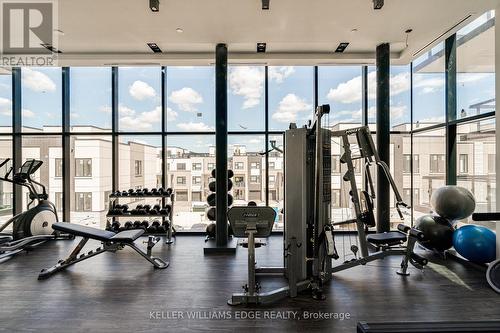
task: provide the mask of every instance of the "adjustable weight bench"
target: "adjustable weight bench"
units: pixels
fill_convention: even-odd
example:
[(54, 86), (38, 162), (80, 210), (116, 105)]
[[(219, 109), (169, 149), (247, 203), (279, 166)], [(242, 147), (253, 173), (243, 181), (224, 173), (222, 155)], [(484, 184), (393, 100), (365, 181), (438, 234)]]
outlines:
[[(68, 257), (63, 260), (59, 260), (57, 264), (49, 268), (42, 270), (38, 277), (39, 280), (45, 279), (62, 270), (69, 266), (90, 258), (97, 255), (108, 251), (115, 252), (122, 249), (127, 246), (133, 249), (157, 268), (164, 269), (169, 266), (169, 262), (166, 262), (159, 258), (151, 256), (152, 249), (156, 243), (161, 239), (155, 236), (149, 236), (147, 243), (147, 253), (136, 246), (134, 241), (146, 232), (142, 229), (128, 230), (117, 233), (69, 223), (60, 222), (52, 225), (52, 229), (72, 235), (82, 237), (82, 239)], [(97, 240), (102, 242), (102, 246), (87, 253), (79, 254), (89, 239)]]

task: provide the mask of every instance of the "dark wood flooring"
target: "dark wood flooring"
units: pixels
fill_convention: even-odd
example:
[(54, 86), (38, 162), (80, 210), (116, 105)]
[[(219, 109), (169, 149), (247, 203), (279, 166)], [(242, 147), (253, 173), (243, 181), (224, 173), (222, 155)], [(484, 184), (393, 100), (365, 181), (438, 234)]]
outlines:
[[(446, 261), (434, 258), (423, 273), (412, 268), (410, 277), (403, 278), (395, 274), (400, 260), (398, 256), (339, 273), (325, 289), (327, 297), (326, 301), (314, 301), (306, 294), (294, 299), (286, 299), (271, 306), (247, 308), (227, 306), (226, 302), (232, 293), (239, 291), (246, 278), (246, 250), (240, 248), (235, 256), (204, 256), (202, 236), (179, 236), (173, 245), (157, 244), (155, 253), (171, 261), (167, 270), (157, 270), (130, 249), (112, 253), (106, 253), (73, 266), (47, 280), (37, 281), (39, 269), (53, 265), (57, 260), (66, 256), (76, 241), (62, 241), (45, 244), (31, 252), (18, 255), (0, 265), (0, 331), (75, 332), (178, 332), (201, 331), (228, 332), (280, 332), (309, 331), (354, 332), (357, 321), (428, 321), (451, 320), (500, 320), (500, 296), (488, 287), (484, 273), (450, 260)], [(285, 311), (298, 311), (301, 316), (304, 311), (319, 311), (351, 314), (348, 320), (329, 320), (238, 319), (234, 317), (249, 314), (264, 315), (264, 311), (275, 311), (281, 314)], [(260, 265), (274, 266), (282, 264), (281, 236), (271, 236), (268, 246), (257, 249), (257, 260)], [(224, 320), (187, 319), (189, 310), (210, 313), (220, 311), (232, 317)], [(278, 286), (281, 281), (275, 279), (262, 282), (266, 289)], [(183, 313), (184, 319), (168, 319), (172, 311)], [(247, 313), (241, 310), (256, 310)]]

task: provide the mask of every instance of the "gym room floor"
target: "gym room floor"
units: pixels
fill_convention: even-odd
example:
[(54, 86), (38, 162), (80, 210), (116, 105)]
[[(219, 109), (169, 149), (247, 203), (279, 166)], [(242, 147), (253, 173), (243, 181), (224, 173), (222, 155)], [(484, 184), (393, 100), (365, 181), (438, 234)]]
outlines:
[[(37, 281), (37, 275), (42, 268), (51, 266), (69, 253), (76, 241), (59, 241), (42, 245), (34, 252), (20, 254), (2, 264), (0, 298), (2, 302), (0, 309), (0, 331), (10, 332), (19, 331), (64, 332), (72, 331), (113, 332), (123, 331), (134, 332), (167, 332), (212, 331), (216, 332), (305, 331), (354, 332), (358, 321), (380, 322), (387, 321), (500, 320), (500, 298), (487, 284), (484, 273), (451, 260), (445, 262), (434, 256), (423, 273), (411, 268), (411, 276), (404, 278), (395, 274), (401, 258), (397, 257), (380, 260), (363, 267), (357, 267), (337, 274), (332, 282), (325, 287), (326, 301), (315, 301), (307, 293), (294, 299), (285, 299), (270, 306), (249, 308), (228, 306), (226, 302), (233, 292), (239, 292), (246, 280), (247, 266), (247, 251), (239, 247), (236, 255), (204, 256), (202, 236), (178, 236), (174, 245), (157, 244), (153, 253), (171, 261), (167, 270), (157, 270), (130, 249), (112, 253), (106, 253), (73, 266), (47, 280)], [(314, 312), (349, 313), (350, 319), (307, 320), (303, 319), (236, 319), (236, 312), (241, 310)], [(282, 265), (282, 236), (271, 236), (266, 247), (256, 249), (257, 261), (262, 266)], [(188, 311), (231, 311), (232, 319), (224, 319), (223, 325), (218, 319), (186, 319)], [(278, 286), (279, 282), (266, 280), (262, 282), (264, 291)], [(183, 313), (183, 319), (172, 319), (174, 313)], [(338, 243), (337, 248), (342, 251), (342, 245)]]

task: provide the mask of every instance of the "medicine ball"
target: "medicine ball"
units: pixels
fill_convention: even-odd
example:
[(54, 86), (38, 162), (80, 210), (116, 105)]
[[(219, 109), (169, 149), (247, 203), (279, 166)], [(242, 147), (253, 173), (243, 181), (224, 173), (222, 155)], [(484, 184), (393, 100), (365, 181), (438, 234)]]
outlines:
[(423, 233), (425, 237), (425, 239), (419, 242), (421, 245), (430, 250), (434, 250), (440, 252), (442, 252), (452, 247), (453, 243), (453, 237), (454, 229), (449, 221), (439, 216), (425, 215), (419, 218), (418, 218), (415, 224), (415, 228)]
[(431, 197), (431, 205), (436, 213), (442, 217), (451, 220), (458, 220), (467, 218), (474, 212), (476, 204), (473, 194), (467, 189), (462, 187), (449, 185), (442, 187), (434, 191)]

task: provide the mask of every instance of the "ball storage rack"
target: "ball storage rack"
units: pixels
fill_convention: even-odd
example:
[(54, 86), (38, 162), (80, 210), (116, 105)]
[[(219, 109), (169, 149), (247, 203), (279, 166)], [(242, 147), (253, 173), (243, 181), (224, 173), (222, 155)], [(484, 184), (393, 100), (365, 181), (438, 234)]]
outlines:
[(161, 199), (161, 206), (164, 207), (169, 204), (171, 208), (168, 214), (144, 215), (134, 214), (112, 214), (108, 213), (106, 216), (108, 220), (107, 223), (108, 227), (113, 222), (120, 218), (131, 218), (135, 217), (140, 218), (161, 218), (162, 224), (163, 226), (167, 220), (169, 222), (167, 227), (165, 233), (154, 233), (154, 234), (146, 232), (144, 235), (165, 236), (166, 238), (165, 244), (172, 244), (174, 235), (173, 234), (173, 216), (175, 197), (175, 192), (174, 190), (169, 194), (165, 193), (152, 195), (136, 194), (132, 196), (118, 196), (113, 193), (109, 195), (109, 207), (114, 208), (120, 201), (120, 199), (124, 199), (133, 200), (140, 199), (145, 202), (149, 199)]

